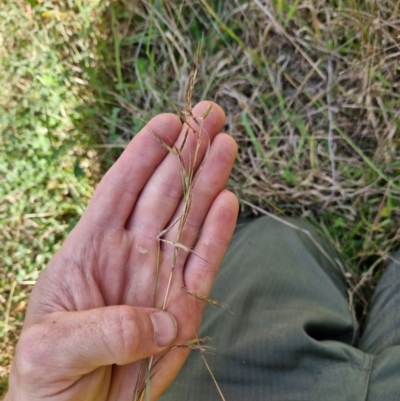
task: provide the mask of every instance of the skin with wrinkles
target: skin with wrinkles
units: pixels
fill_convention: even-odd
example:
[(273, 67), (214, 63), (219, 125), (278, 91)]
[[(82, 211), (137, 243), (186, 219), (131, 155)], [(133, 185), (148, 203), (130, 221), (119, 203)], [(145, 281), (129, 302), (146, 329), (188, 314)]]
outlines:
[[(174, 247), (164, 242), (161, 246), (161, 260), (155, 308), (152, 308), (157, 260), (158, 234), (179, 216), (183, 208), (180, 168), (175, 157), (156, 140), (151, 131), (166, 143), (180, 147), (187, 129), (174, 114), (161, 114), (152, 119), (135, 137), (118, 160), (100, 182), (82, 218), (41, 275), (32, 293), (10, 376), (10, 386), (6, 401), (40, 400), (54, 401), (75, 400), (131, 400), (142, 358), (154, 356), (154, 374), (151, 383), (151, 400), (156, 399), (173, 380), (185, 361), (190, 350), (178, 347), (164, 353), (176, 344), (181, 344), (196, 337), (204, 306), (200, 299), (189, 296), (188, 291), (206, 298), (234, 230), (238, 209), (237, 197), (224, 189), (238, 149), (234, 141), (229, 135), (219, 134), (226, 119), (221, 108), (214, 103), (202, 124), (211, 144), (200, 174), (193, 189), (191, 207), (180, 237), (180, 242), (194, 252), (179, 251), (165, 312), (160, 311), (168, 283)], [(196, 135), (189, 135), (182, 153), (183, 160), (191, 162)], [(201, 102), (193, 110), (193, 116), (201, 116), (211, 102)], [(202, 142), (196, 168), (202, 163), (207, 147), (207, 141)], [(177, 228), (175, 226), (163, 236), (166, 241), (175, 241)], [(191, 119), (190, 126), (196, 129), (197, 121)], [(157, 363), (159, 354), (164, 356)]]

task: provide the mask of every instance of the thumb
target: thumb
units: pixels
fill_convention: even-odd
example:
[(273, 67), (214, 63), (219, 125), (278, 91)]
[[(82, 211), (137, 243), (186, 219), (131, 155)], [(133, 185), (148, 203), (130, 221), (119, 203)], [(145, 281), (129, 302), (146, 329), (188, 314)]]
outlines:
[[(169, 313), (154, 309), (125, 306), (110, 306), (85, 311), (73, 312), (58, 312), (47, 315), (44, 322), (36, 324), (24, 329), (18, 344), (16, 358), (17, 363), (26, 375), (48, 374), (54, 377), (57, 373), (57, 367), (65, 378), (69, 373), (74, 376), (87, 374), (99, 367), (115, 364), (124, 365), (162, 352), (175, 338), (177, 334), (177, 325), (175, 320)], [(48, 368), (49, 372), (38, 372), (39, 365), (43, 369)]]

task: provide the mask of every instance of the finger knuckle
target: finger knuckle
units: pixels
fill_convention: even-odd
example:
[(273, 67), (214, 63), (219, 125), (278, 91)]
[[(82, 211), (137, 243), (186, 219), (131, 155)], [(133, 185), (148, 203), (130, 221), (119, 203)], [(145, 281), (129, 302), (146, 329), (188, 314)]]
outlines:
[(140, 317), (136, 311), (132, 308), (124, 306), (121, 306), (119, 310), (118, 317), (119, 322), (118, 325), (119, 329), (118, 330), (119, 340), (122, 347), (123, 353), (128, 356), (137, 355), (141, 354), (143, 338), (142, 337), (143, 330)]
[(19, 339), (16, 352), (15, 364), (19, 377), (31, 380), (35, 380), (35, 378), (42, 374), (43, 369), (45, 365), (43, 362), (48, 357), (46, 354), (46, 345), (48, 342), (46, 339), (46, 334), (39, 327), (34, 325), (23, 331)]

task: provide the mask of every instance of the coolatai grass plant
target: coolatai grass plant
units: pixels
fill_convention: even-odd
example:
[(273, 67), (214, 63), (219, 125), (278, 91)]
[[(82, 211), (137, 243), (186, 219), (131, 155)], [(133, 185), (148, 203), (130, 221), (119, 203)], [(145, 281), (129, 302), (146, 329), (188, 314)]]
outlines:
[[(175, 157), (179, 166), (183, 195), (180, 215), (176, 218), (164, 229), (157, 235), (158, 245), (157, 260), (153, 302), (151, 306), (166, 310), (169, 302), (175, 296), (171, 290), (171, 285), (175, 271), (178, 266), (179, 252), (191, 253), (198, 258), (202, 258), (183, 243), (182, 238), (192, 206), (194, 188), (203, 166), (207, 159), (210, 147), (210, 138), (203, 125), (212, 108), (212, 103), (205, 109), (201, 116), (194, 116), (191, 105), (191, 100), (194, 92), (199, 62), (201, 55), (201, 43), (197, 51), (190, 77), (186, 97), (186, 103), (183, 109), (178, 111), (181, 121), (184, 125), (184, 130), (183, 138), (179, 146), (165, 142), (152, 129), (151, 133), (159, 143)], [(136, 381), (133, 397), (133, 401), (142, 401), (150, 399), (152, 377), (157, 374), (156, 365), (166, 354), (156, 358), (152, 357), (142, 361), (142, 367)], [(195, 333), (195, 338), (173, 345), (171, 349), (178, 348), (183, 348), (200, 351), (203, 360), (213, 379), (222, 400), (226, 401), (203, 353), (212, 348), (205, 344), (209, 337), (201, 338)], [(161, 262), (161, 244), (173, 247), (172, 257), (169, 263), (170, 269), (167, 286), (161, 299), (157, 299)], [(192, 298), (203, 303), (228, 309), (226, 306), (215, 300), (182, 287), (180, 291)], [(191, 143), (193, 147), (188, 150), (190, 157), (185, 160), (182, 153)], [(203, 143), (207, 143), (204, 156), (201, 161), (199, 153)], [(176, 228), (174, 239), (170, 240), (165, 237), (174, 228)], [(188, 136), (194, 136), (195, 140), (188, 140)]]

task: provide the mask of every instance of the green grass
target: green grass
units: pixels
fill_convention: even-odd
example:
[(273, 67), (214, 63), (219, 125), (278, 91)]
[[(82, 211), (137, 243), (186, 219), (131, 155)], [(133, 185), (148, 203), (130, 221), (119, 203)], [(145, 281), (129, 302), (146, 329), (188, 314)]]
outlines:
[[(356, 286), (373, 265), (373, 270), (357, 294), (365, 306), (390, 252), (400, 247), (400, 117), (398, 112), (400, 67), (397, 62), (399, 25), (397, 1), (371, 2), (344, 0), (312, 2), (300, 0), (272, 0), (273, 8), (259, 8), (260, 1), (232, 0), (119, 1), (106, 5), (87, 0), (71, 0), (67, 2), (9, 1), (0, 4), (1, 129), (0, 192), (0, 242), (5, 244), (0, 265), (0, 313), (7, 318), (7, 325), (0, 326), (2, 348), (1, 365), (8, 366), (13, 344), (20, 328), (25, 304), (33, 281), (78, 219), (100, 175), (117, 157), (134, 132), (156, 113), (184, 107), (189, 76), (199, 41), (203, 44), (194, 101), (204, 98), (216, 99), (228, 113), (226, 129), (239, 143), (239, 155), (228, 186), (240, 197), (273, 213), (301, 217), (313, 223), (339, 250)], [(255, 211), (243, 204), (242, 215), (249, 215)]]
[(97, 20), (96, 2), (70, 2), (70, 7), (60, 8), (56, 1), (41, 5), (37, 2), (7, 1), (0, 4), (0, 85), (2, 89), (0, 93), (0, 152), (0, 242), (2, 246), (2, 257), (0, 261), (0, 349), (0, 381), (6, 378), (14, 341), (20, 329), (24, 311), (32, 284), (79, 218), (92, 192), (92, 186), (98, 179), (99, 164), (96, 151), (92, 147), (97, 135), (87, 129), (90, 108), (94, 101), (92, 90), (87, 84), (92, 78), (88, 75), (97, 59), (91, 49), (93, 20)]

